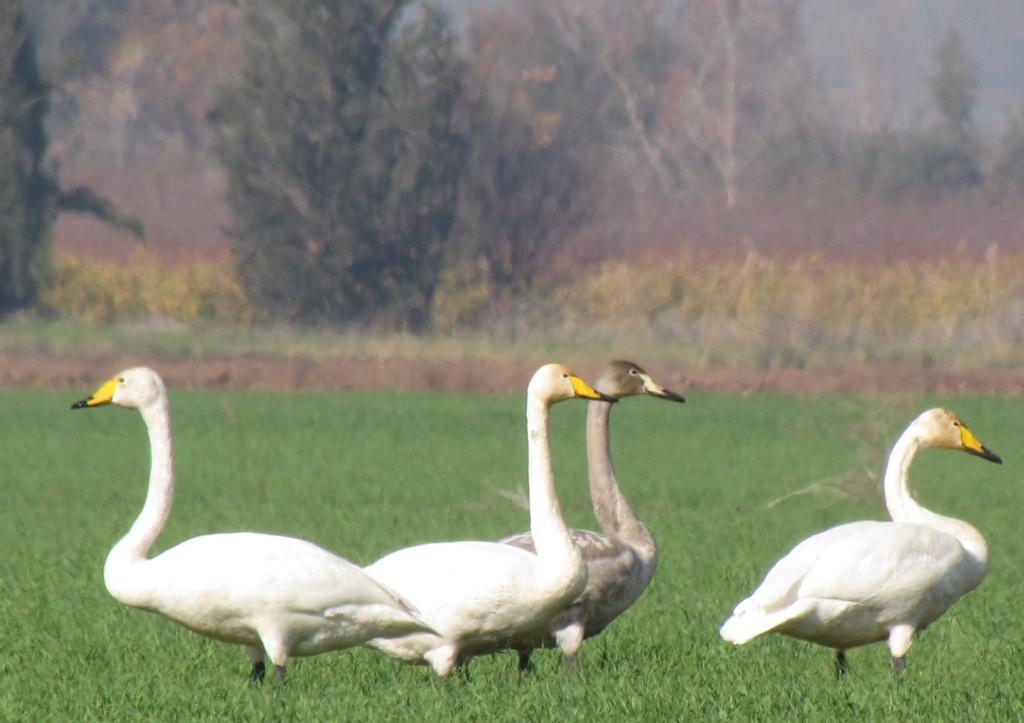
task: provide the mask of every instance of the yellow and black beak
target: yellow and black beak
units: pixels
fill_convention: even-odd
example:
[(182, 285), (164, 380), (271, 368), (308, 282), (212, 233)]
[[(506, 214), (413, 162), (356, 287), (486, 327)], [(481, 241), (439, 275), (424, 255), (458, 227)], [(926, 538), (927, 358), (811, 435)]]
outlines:
[(999, 456), (987, 448), (980, 442), (966, 425), (961, 422), (960, 427), (960, 431), (962, 446), (963, 450), (971, 454), (1002, 465), (1002, 461)]
[(121, 379), (115, 377), (105, 382), (99, 389), (86, 399), (75, 402), (71, 405), (71, 409), (75, 409), (100, 406), (108, 404), (112, 402), (115, 391)]
[(643, 374), (642, 376), (644, 383), (644, 391), (649, 395), (658, 398), (676, 402), (685, 403), (685, 397), (658, 385), (650, 376)]
[(569, 378), (576, 396), (588, 399), (614, 403), (619, 400), (615, 397), (604, 394), (598, 391), (581, 378), (573, 374), (569, 374)]

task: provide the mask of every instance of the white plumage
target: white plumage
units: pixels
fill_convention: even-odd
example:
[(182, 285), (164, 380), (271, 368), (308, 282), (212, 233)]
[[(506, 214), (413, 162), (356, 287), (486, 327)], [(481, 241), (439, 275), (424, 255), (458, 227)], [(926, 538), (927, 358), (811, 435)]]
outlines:
[(723, 639), (740, 645), (766, 633), (777, 632), (837, 649), (839, 670), (845, 670), (845, 649), (887, 640), (896, 673), (900, 671), (915, 634), (937, 619), (963, 595), (980, 585), (987, 571), (987, 545), (981, 533), (965, 522), (931, 512), (918, 504), (909, 492), (909, 466), (919, 450), (930, 447), (960, 449), (998, 463), (999, 457), (984, 447), (954, 412), (932, 408), (915, 419), (896, 442), (890, 454), (884, 478), (885, 500), (892, 522), (862, 521), (837, 526), (806, 539), (775, 564), (753, 595), (739, 603), (720, 631)]
[(263, 678), (265, 653), (283, 676), (288, 659), (362, 644), (371, 638), (431, 629), (418, 619), (408, 605), (353, 564), (312, 543), (295, 538), (247, 532), (208, 535), (190, 539), (149, 560), (147, 555), (170, 514), (174, 492), (174, 481), (169, 407), (163, 382), (151, 368), (133, 368), (111, 379), (89, 398), (73, 405), (76, 409), (111, 404), (140, 409), (148, 431), (152, 456), (149, 489), (143, 510), (127, 535), (114, 546), (105, 562), (104, 579), (109, 593), (122, 603), (162, 615), (198, 633), (222, 641), (244, 645), (253, 662), (252, 679)]
[(423, 618), (438, 634), (415, 634), (397, 638), (372, 640), (370, 646), (394, 658), (408, 662), (431, 665), (436, 673), (444, 676), (470, 656), (503, 648), (501, 642), (511, 637), (544, 632), (552, 617), (571, 603), (585, 589), (587, 568), (565, 525), (556, 496), (547, 433), (549, 408), (554, 402), (575, 397), (610, 400), (561, 365), (549, 364), (536, 371), (527, 390), (530, 518), (537, 554), (494, 542), (469, 541), (425, 544), (393, 552), (365, 569), (373, 576), (410, 600)]

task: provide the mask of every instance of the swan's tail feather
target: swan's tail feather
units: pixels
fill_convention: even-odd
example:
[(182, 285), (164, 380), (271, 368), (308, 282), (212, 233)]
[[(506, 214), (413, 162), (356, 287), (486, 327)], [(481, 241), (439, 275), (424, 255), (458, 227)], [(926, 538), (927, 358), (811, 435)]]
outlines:
[(424, 632), (439, 636), (440, 633), (423, 620), (422, 614), (409, 600), (390, 588), (378, 582), (378, 585), (390, 595), (397, 607), (396, 612), (400, 613), (402, 617), (407, 618), (410, 624), (410, 628), (402, 633)]
[(381, 637), (400, 637), (406, 635), (418, 633), (426, 633), (440, 637), (440, 633), (428, 624), (420, 617), (418, 613), (410, 610), (394, 610), (395, 624), (390, 632), (381, 635)]
[(764, 617), (755, 618), (750, 615), (734, 615), (725, 622), (720, 629), (720, 634), (723, 639), (736, 645), (742, 645), (768, 631), (763, 626), (765, 621)]
[(739, 604), (733, 614), (720, 628), (720, 634), (722, 638), (737, 645), (741, 645), (770, 632), (777, 630), (787, 623), (806, 614), (814, 601), (801, 601), (780, 610), (765, 611), (754, 604), (748, 599)]
[(720, 627), (720, 634), (722, 638), (737, 645), (746, 643), (761, 633), (759, 625), (754, 625), (755, 622), (763, 622), (765, 614), (755, 602), (751, 596), (739, 602), (735, 607), (731, 617)]
[(411, 609), (407, 609), (408, 614), (412, 617), (416, 624), (416, 628), (415, 632), (424, 632), (441, 637), (441, 633), (436, 630), (423, 620), (418, 610)]

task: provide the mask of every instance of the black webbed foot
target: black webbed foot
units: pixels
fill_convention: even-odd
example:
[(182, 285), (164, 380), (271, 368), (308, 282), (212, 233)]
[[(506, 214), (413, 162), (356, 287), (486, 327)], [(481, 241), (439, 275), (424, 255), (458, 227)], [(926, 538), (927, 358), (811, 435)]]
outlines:
[(530, 672), (533, 670), (532, 659), (531, 661), (532, 650), (526, 649), (526, 650), (517, 650), (518, 660), (518, 670), (521, 672)]
[(847, 658), (844, 650), (841, 649), (837, 651), (835, 660), (836, 670), (836, 675), (837, 679), (841, 679), (848, 673), (849, 669)]

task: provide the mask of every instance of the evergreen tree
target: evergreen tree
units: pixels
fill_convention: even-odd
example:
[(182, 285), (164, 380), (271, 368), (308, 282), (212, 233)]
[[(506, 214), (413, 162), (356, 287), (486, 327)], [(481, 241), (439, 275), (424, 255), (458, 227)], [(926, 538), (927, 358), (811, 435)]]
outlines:
[(933, 69), (928, 78), (928, 88), (940, 122), (932, 136), (925, 138), (919, 154), (924, 178), (929, 189), (936, 191), (979, 185), (982, 181), (979, 159), (979, 151), (972, 118), (977, 98), (978, 72), (975, 63), (967, 54), (957, 28), (951, 27), (943, 39), (936, 47), (933, 54)]
[(44, 126), (50, 89), (40, 75), (33, 43), (21, 1), (0, 3), (0, 315), (34, 304), (49, 275), (51, 259), (50, 232), (58, 214), (65, 211), (88, 213), (140, 236), (144, 232), (138, 220), (122, 214), (108, 201), (85, 186), (61, 191), (55, 172), (45, 164), (48, 141)]
[(47, 233), (46, 199), (53, 193), (53, 181), (42, 166), (47, 142), (43, 124), (47, 108), (47, 89), (40, 76), (21, 3), (3, 3), (0, 7), (0, 314), (34, 303), (49, 268), (50, 254)]
[(1008, 123), (997, 144), (992, 172), (993, 180), (998, 191), (1005, 191), (1012, 189), (1018, 191), (1024, 189), (1024, 100), (1022, 100), (1014, 112), (1008, 119)]
[(934, 49), (932, 67), (926, 79), (934, 117), (933, 124), (908, 130), (885, 129), (857, 144), (853, 164), (859, 183), (865, 188), (873, 188), (886, 195), (898, 197), (907, 194), (927, 197), (979, 186), (983, 181), (980, 165), (980, 152), (973, 121), (978, 79), (976, 66), (967, 54), (959, 33), (951, 27)]
[(960, 35), (955, 27), (951, 27), (933, 52), (934, 67), (928, 78), (928, 86), (933, 102), (941, 120), (942, 128), (959, 139), (966, 139), (972, 134), (972, 117), (977, 97), (978, 73), (975, 63), (967, 54)]
[(464, 138), (456, 123), (462, 71), (444, 15), (434, 7), (410, 9), (408, 0), (257, 0), (248, 7), (247, 60), (240, 80), (224, 94), (213, 114), (218, 136), (218, 153), (227, 171), (239, 275), (254, 305), (274, 317), (310, 322), (382, 322), (417, 331), (429, 323), (431, 304), (454, 214)]

